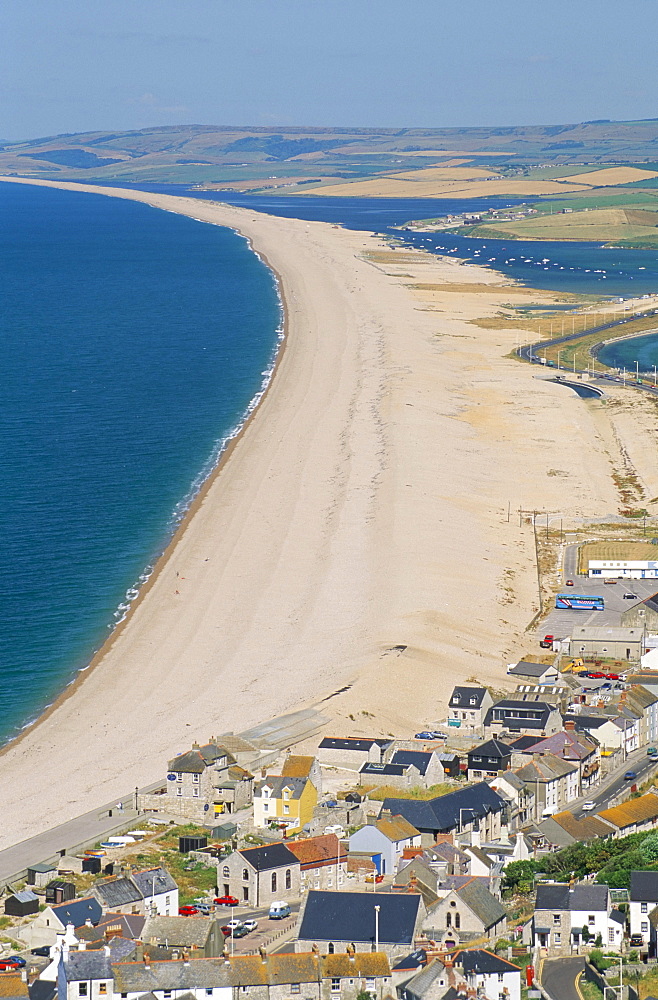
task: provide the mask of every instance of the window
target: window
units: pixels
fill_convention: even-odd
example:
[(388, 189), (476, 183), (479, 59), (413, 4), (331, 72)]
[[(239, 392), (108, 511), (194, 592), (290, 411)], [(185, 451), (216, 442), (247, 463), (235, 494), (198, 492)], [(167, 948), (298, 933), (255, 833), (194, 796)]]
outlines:
[(560, 924), (560, 914), (558, 913), (554, 913), (553, 916), (553, 922), (554, 926), (559, 926)]
[(291, 994), (299, 994), (300, 992), (300, 984), (291, 984), (290, 989)]
[(264, 802), (262, 806), (264, 814), (265, 812), (266, 814), (269, 810), (269, 806), (268, 802)]
[[(556, 945), (560, 945), (561, 943), (561, 933), (559, 932), (554, 932), (553, 937), (555, 946)], [(502, 976), (498, 977), (502, 980)]]
[(229, 866), (225, 865), (222, 870), (223, 877), (226, 878), (230, 877), (230, 870)]
[(276, 872), (273, 872), (271, 878), (271, 891), (276, 893), (277, 889), (277, 877)]
[(200, 781), (200, 775), (198, 774), (193, 774), (192, 779), (192, 780), (194, 784), (198, 784)]
[(333, 942), (329, 942), (328, 947), (328, 954), (334, 954), (335, 949), (334, 946)]
[(340, 992), (340, 978), (332, 978), (331, 983), (331, 992), (334, 993)]
[(287, 871), (286, 869), (285, 880), (285, 888), (287, 889), (291, 889), (291, 871), (289, 868)]
[(183, 780), (183, 774), (179, 772), (176, 773), (176, 778), (177, 782), (182, 782)]
[(78, 987), (78, 995), (81, 997), (88, 997), (88, 983), (84, 982), (79, 982)]
[(182, 787), (177, 787), (176, 792), (177, 796), (182, 796), (183, 792), (183, 791)]
[(642, 921), (641, 924), (641, 932), (643, 933), (647, 933), (649, 929), (649, 926), (647, 921)]
[(593, 915), (588, 915), (588, 925), (590, 926), (594, 926), (595, 924), (595, 916)]
[(107, 995), (107, 983), (99, 983), (99, 994), (102, 995)]
[(449, 928), (452, 926), (452, 915), (449, 911), (446, 915), (446, 927)]
[(498, 983), (502, 984), (504, 981), (504, 974), (502, 973), (498, 973)]
[(283, 814), (285, 815), (289, 815), (290, 813), (290, 807), (288, 804), (284, 804), (283, 807)]
[(610, 944), (614, 944), (615, 938), (615, 932), (614, 928), (610, 927), (608, 930), (608, 943)]
[(164, 1000), (170, 1000), (170, 999), (172, 995), (172, 991), (170, 990), (164, 990), (163, 993)]
[(212, 996), (213, 994), (213, 988), (207, 988), (205, 991), (206, 995), (208, 996)]
[(648, 903), (646, 902), (642, 902), (641, 905), (641, 913), (643, 914), (647, 914), (648, 912)]
[(194, 789), (193, 787), (193, 797), (199, 797), (199, 789), (195, 787)]
[(454, 925), (456, 929), (460, 929), (460, 915), (459, 913), (455, 913), (455, 923)]
[(366, 981), (366, 989), (369, 990), (374, 990), (375, 988), (375, 979), (373, 978), (367, 978)]

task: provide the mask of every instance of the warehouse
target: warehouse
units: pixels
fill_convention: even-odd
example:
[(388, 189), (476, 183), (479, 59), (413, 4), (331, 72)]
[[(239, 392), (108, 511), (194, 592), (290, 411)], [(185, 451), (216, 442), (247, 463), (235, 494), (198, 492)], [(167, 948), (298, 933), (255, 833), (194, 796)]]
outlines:
[(580, 626), (573, 629), (570, 644), (570, 655), (592, 659), (612, 659), (638, 661), (644, 652), (644, 627), (635, 628)]

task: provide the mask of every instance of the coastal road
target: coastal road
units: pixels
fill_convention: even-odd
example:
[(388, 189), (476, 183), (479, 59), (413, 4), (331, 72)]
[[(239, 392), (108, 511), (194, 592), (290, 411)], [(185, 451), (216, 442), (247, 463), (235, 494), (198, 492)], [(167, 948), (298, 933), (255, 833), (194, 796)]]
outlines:
[[(569, 808), (578, 820), (599, 811), (610, 807), (620, 799), (624, 799), (630, 795), (631, 785), (641, 785), (658, 771), (658, 762), (647, 755), (646, 746), (631, 754), (612, 772), (604, 778), (602, 782), (575, 802), (569, 803)], [(583, 801), (591, 801), (595, 803), (595, 810), (585, 812), (582, 808)], [(625, 779), (624, 774), (630, 770), (637, 774), (637, 779), (632, 781)]]
[(585, 967), (584, 958), (578, 957), (571, 958), (559, 958), (547, 960), (543, 963), (541, 985), (553, 1000), (582, 1000), (577, 984), (581, 973)]

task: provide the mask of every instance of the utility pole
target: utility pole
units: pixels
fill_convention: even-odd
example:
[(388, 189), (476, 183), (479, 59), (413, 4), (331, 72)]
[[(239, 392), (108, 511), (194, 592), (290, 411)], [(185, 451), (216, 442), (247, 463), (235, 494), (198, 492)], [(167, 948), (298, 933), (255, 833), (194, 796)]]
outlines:
[(379, 921), (380, 905), (375, 905), (374, 909), (375, 911), (375, 952), (379, 952)]

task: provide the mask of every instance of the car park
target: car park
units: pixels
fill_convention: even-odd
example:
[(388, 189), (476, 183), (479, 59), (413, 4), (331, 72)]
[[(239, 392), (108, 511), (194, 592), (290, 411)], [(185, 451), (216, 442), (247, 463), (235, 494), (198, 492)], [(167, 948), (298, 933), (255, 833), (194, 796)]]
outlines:
[(251, 919), (244, 921), (243, 925), (248, 932), (251, 932), (257, 929), (258, 925), (258, 921)]
[(217, 905), (233, 907), (239, 905), (239, 901), (236, 897), (229, 895), (214, 898), (214, 903)]

